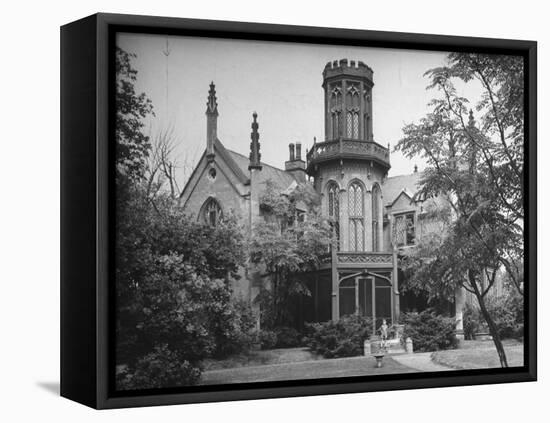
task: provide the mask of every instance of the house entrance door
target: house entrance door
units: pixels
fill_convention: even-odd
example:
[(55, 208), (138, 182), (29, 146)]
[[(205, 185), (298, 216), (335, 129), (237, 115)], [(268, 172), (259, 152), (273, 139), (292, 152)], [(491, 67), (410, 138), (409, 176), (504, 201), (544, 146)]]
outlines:
[(371, 318), (373, 321), (373, 330), (376, 331), (381, 325), (384, 318), (390, 326), (392, 322), (392, 297), (391, 284), (385, 280), (377, 279), (373, 277), (357, 277), (341, 281), (339, 289), (339, 301), (340, 317), (355, 314)]

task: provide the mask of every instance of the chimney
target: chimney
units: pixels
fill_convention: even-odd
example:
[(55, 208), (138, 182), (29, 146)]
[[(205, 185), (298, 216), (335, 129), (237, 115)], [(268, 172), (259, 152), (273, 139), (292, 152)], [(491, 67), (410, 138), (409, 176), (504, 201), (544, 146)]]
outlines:
[(210, 85), (207, 102), (207, 108), (205, 113), (207, 117), (207, 155), (208, 161), (212, 161), (214, 158), (214, 144), (217, 137), (217, 116), (218, 118), (217, 101), (215, 87), (213, 80)]
[(288, 173), (292, 174), (298, 183), (302, 183), (306, 181), (305, 168), (305, 163), (301, 157), (301, 143), (297, 142), (296, 144), (292, 143), (289, 144), (289, 160), (285, 162), (285, 169)]
[(291, 161), (291, 162), (295, 160), (295, 147), (294, 143), (290, 143), (289, 146), (289, 161)]
[(301, 144), (302, 143), (298, 142), (296, 144), (296, 160), (302, 161), (301, 160)]

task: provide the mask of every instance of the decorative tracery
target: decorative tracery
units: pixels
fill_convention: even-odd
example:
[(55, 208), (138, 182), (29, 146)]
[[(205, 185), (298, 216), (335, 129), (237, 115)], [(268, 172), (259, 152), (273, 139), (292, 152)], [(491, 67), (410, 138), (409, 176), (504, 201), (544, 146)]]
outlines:
[(347, 118), (347, 138), (358, 139), (359, 137), (359, 120), (360, 104), (359, 91), (353, 84), (347, 91), (347, 110), (346, 114)]
[(380, 247), (379, 230), (379, 218), (381, 198), (381, 191), (379, 185), (375, 184), (372, 189), (372, 195), (371, 193), (372, 201), (372, 229), (373, 251), (380, 251), (381, 245)]
[(362, 185), (358, 182), (354, 182), (349, 186), (348, 193), (348, 205), (349, 227), (349, 245), (351, 251), (364, 251), (364, 190)]
[(341, 111), (342, 97), (342, 93), (340, 87), (337, 86), (332, 89), (331, 94), (330, 106), (331, 108), (331, 120), (332, 138), (335, 139), (339, 138), (341, 131), (340, 132), (341, 122), (341, 117), (342, 109)]

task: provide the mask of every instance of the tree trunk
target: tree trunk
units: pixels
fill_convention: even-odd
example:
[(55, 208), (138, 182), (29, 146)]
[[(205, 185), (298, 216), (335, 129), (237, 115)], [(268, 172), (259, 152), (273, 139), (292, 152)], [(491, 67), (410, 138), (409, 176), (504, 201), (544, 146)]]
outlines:
[(499, 357), (500, 363), (502, 368), (508, 367), (507, 359), (496, 325), (493, 320), (485, 305), (484, 298), (476, 293), (476, 297), (480, 306), (480, 310), (489, 327), (489, 331), (491, 335)]

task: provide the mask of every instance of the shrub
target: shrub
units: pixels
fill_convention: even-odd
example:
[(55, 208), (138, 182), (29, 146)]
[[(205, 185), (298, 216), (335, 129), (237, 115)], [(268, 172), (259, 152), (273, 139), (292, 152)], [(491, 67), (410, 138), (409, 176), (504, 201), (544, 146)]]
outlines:
[(487, 302), (487, 309), (494, 321), (501, 339), (514, 338), (519, 338), (523, 337), (523, 297), (514, 292), (504, 297), (500, 297), (490, 298)]
[(260, 330), (259, 335), (258, 335), (261, 348), (262, 349), (270, 349), (274, 348), (277, 343), (277, 335), (274, 331), (268, 330)]
[[(499, 335), (502, 339), (513, 338), (523, 338), (523, 298), (515, 292), (512, 292), (505, 297), (489, 297), (486, 301), (486, 306), (489, 313), (492, 317), (497, 329)], [(486, 322), (479, 310), (477, 306), (467, 303), (465, 307), (463, 320), (464, 324), (464, 333), (466, 339), (474, 339), (477, 332), (484, 331), (488, 331)]]
[[(245, 301), (241, 299), (231, 299), (225, 302), (225, 308), (222, 312), (218, 313), (218, 318), (215, 319), (212, 331), (215, 337), (216, 348), (213, 354), (216, 358), (221, 358), (226, 357), (232, 354), (237, 354), (249, 349), (255, 341), (255, 335), (254, 330), (256, 323), (256, 317), (250, 305)], [(226, 295), (230, 295), (228, 291)]]
[(307, 340), (307, 345), (312, 352), (319, 354), (326, 358), (331, 358), (355, 356), (363, 354), (363, 344), (365, 340), (369, 338), (372, 333), (372, 320), (365, 317), (352, 315), (346, 316), (335, 322), (331, 321), (307, 325), (310, 334)]
[(303, 342), (301, 334), (296, 329), (289, 327), (278, 327), (274, 329), (277, 339), (275, 347), (280, 348), (291, 348), (301, 346)]
[(199, 379), (201, 374), (201, 370), (197, 363), (192, 363), (181, 358), (179, 354), (170, 350), (166, 345), (162, 345), (138, 360), (134, 368), (130, 368), (125, 366), (117, 372), (117, 388), (123, 390), (157, 388), (173, 387), (196, 384)]
[(471, 340), (475, 339), (475, 334), (479, 332), (484, 324), (484, 321), (480, 314), (479, 310), (475, 307), (467, 302), (463, 311), (463, 322), (464, 338), (467, 340)]
[(420, 313), (408, 313), (403, 315), (402, 321), (404, 325), (403, 339), (412, 338), (415, 351), (430, 351), (453, 348), (456, 348), (458, 342), (456, 336), (455, 319), (435, 314), (433, 311), (427, 310)]

